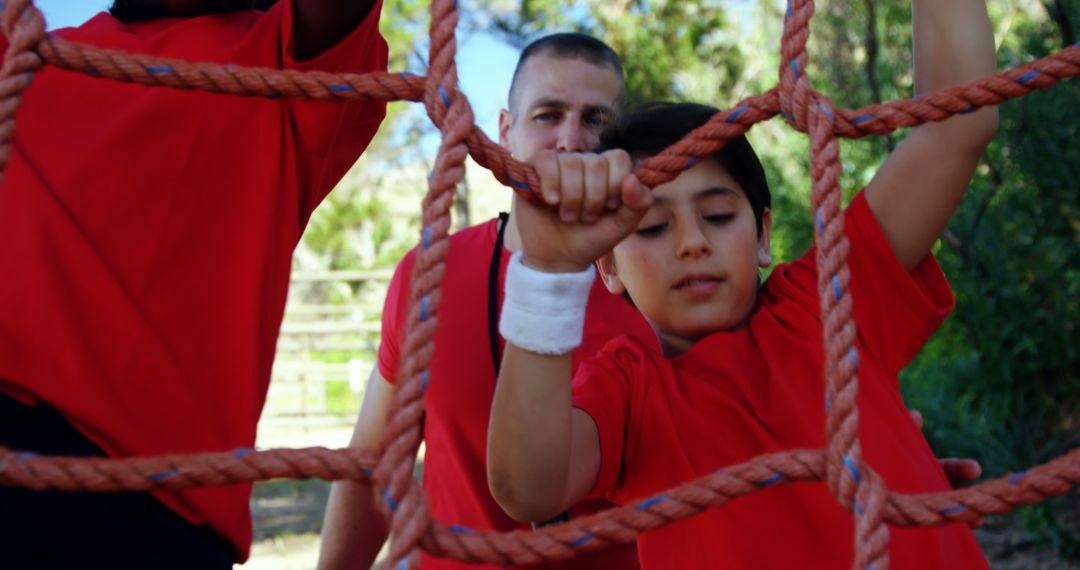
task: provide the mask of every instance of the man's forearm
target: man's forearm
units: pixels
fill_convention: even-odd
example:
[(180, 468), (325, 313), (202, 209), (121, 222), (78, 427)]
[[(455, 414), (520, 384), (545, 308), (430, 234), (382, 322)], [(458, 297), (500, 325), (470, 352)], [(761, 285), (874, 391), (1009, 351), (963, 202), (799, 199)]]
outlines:
[(322, 533), (318, 569), (323, 570), (350, 570), (360, 568), (371, 568), (388, 534), (386, 522), (376, 509), (370, 484), (350, 481), (339, 481), (332, 486)]

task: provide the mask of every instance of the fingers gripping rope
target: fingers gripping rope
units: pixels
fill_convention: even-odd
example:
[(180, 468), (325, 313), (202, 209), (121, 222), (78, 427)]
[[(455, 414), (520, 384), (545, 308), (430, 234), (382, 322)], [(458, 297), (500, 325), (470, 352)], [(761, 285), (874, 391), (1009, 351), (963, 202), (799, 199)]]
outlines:
[(886, 569), (888, 533), (883, 521), (898, 526), (924, 526), (969, 521), (1062, 494), (1080, 482), (1080, 448), (1043, 465), (959, 491), (921, 495), (890, 494), (877, 474), (863, 463), (858, 435), (856, 327), (853, 318), (838, 179), (840, 170), (837, 136), (856, 138), (935, 121), (1052, 86), (1064, 78), (1080, 75), (1080, 45), (978, 81), (923, 96), (855, 109), (834, 109), (827, 98), (809, 88), (806, 47), (814, 6), (812, 0), (792, 0), (787, 6), (778, 86), (724, 111), (637, 170), (641, 180), (651, 187), (670, 180), (703, 156), (712, 154), (759, 122), (780, 114), (795, 128), (811, 135), (813, 187), (812, 200), (824, 337), (828, 444), (826, 450), (795, 450), (757, 457), (628, 506), (532, 532), (500, 534), (446, 526), (430, 518), (424, 493), (412, 477), (431, 359), (441, 299), (439, 285), (444, 272), (454, 188), (463, 177), (466, 154), (493, 172), (499, 181), (527, 197), (538, 184), (534, 169), (517, 162), (476, 128), (467, 99), (457, 90), (454, 31), (458, 15), (454, 0), (433, 1), (429, 77), (390, 73), (338, 74), (229, 67), (129, 55), (45, 37), (43, 18), (28, 0), (13, 0), (1, 5), (3, 29), (11, 43), (0, 78), (0, 174), (10, 155), (14, 113), (31, 73), (45, 62), (56, 67), (144, 85), (273, 98), (282, 97), (358, 103), (400, 100), (421, 101), (444, 137), (424, 202), (423, 228), (414, 273), (397, 397), (380, 457), (354, 450), (311, 449), (231, 452), (118, 460), (44, 457), (0, 448), (0, 484), (45, 489), (109, 491), (190, 488), (292, 476), (372, 481), (378, 501), (392, 517), (391, 565), (395, 568), (414, 568), (419, 560), (417, 545), (436, 556), (493, 564), (553, 561), (631, 541), (641, 532), (718, 507), (735, 498), (791, 482), (824, 480), (841, 505), (856, 514), (856, 568)]

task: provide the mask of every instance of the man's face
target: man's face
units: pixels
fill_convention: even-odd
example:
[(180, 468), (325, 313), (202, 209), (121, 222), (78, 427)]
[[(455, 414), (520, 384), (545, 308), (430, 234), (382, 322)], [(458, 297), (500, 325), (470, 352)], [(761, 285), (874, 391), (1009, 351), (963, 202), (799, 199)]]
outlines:
[(254, 9), (265, 9), (272, 5), (275, 0), (114, 0), (110, 11), (116, 19), (126, 23), (173, 17), (190, 17), (209, 14), (233, 12)]
[(499, 120), (500, 144), (509, 150), (514, 158), (526, 162), (540, 149), (550, 149), (562, 152), (583, 152), (592, 150), (598, 145), (600, 132), (614, 116), (622, 88), (621, 79), (611, 67), (593, 64), (577, 58), (557, 58), (542, 54), (531, 57), (525, 62), (519, 73), (510, 111), (501, 111)]

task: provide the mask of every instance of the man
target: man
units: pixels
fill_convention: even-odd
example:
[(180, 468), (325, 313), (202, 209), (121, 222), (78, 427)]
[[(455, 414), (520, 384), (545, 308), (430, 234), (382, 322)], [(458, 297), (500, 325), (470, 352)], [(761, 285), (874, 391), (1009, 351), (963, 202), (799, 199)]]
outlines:
[[(312, 211), (368, 145), (384, 115), (386, 106), (233, 97), (124, 84), (48, 68), (37, 74), (20, 107), (12, 155), (0, 194), (0, 391), (0, 446), (44, 454), (127, 457), (251, 448), (267, 388), (288, 283), (292, 252)], [(7, 568), (228, 568), (247, 557), (251, 539), (250, 484), (187, 491), (115, 494), (42, 492), (0, 488), (0, 539)], [(77, 28), (55, 31), (57, 37), (134, 53), (247, 66), (362, 73), (386, 69), (387, 47), (378, 30), (378, 0), (284, 0), (280, 2), (229, 0), (117, 0), (112, 9)]]
[[(447, 524), (471, 529), (507, 531), (524, 527), (506, 516), (490, 496), (485, 475), (486, 435), (489, 411), (503, 344), (494, 327), (502, 301), (502, 281), (510, 254), (522, 247), (512, 210), (509, 215), (457, 232), (451, 238), (436, 337), (437, 348), (426, 395), (424, 486), (434, 515)], [(600, 132), (617, 111), (623, 92), (622, 68), (618, 56), (602, 42), (581, 34), (552, 34), (533, 43), (522, 52), (509, 94), (509, 109), (500, 113), (500, 142), (516, 159), (527, 161), (541, 148), (567, 152), (589, 151), (597, 144)], [(388, 530), (372, 502), (371, 486), (349, 482), (334, 484), (324, 526), (320, 569), (369, 568), (385, 538)], [(393, 397), (414, 254), (410, 253), (397, 269), (386, 300), (378, 367), (371, 374), (351, 446), (377, 451)], [(599, 287), (593, 289), (585, 340), (574, 361), (590, 356), (616, 335), (637, 332), (652, 338), (647, 325), (630, 305)], [(546, 568), (637, 568), (633, 544)], [(425, 556), (421, 564), (424, 569), (477, 567)], [(575, 516), (608, 507), (605, 502), (580, 505), (565, 516)]]

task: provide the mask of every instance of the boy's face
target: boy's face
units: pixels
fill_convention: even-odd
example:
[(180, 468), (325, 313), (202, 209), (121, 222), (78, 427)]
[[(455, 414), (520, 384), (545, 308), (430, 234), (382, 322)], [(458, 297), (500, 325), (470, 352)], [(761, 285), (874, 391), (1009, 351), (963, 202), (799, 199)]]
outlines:
[(761, 234), (759, 238), (754, 212), (742, 187), (724, 168), (712, 160), (704, 160), (672, 181), (653, 189), (655, 201), (635, 231), (615, 248), (612, 254), (601, 260), (600, 267), (609, 288), (614, 293), (627, 292), (658, 334), (667, 352), (681, 355), (701, 337), (714, 332), (739, 328), (754, 308), (758, 282), (758, 268), (771, 264), (769, 245), (771, 214), (767, 209), (763, 214)]
[(611, 67), (593, 64), (577, 58), (558, 58), (540, 54), (528, 59), (523, 65), (512, 94), (511, 110), (501, 110), (499, 121), (500, 144), (509, 150), (514, 158), (528, 162), (538, 150), (550, 149), (562, 152), (587, 152), (598, 146), (600, 132), (614, 116), (622, 88), (620, 77)]

